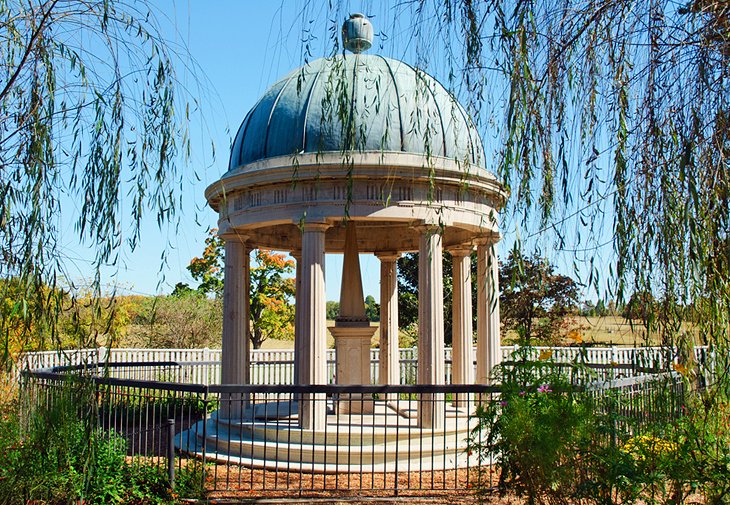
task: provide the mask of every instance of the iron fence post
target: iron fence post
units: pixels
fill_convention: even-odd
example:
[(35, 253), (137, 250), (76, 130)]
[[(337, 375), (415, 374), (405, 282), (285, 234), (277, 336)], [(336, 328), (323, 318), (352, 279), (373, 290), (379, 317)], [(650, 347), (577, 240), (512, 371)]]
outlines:
[(170, 488), (174, 490), (175, 470), (175, 450), (174, 446), (175, 426), (175, 419), (168, 419), (167, 422), (168, 439), (167, 450), (167, 456), (168, 476)]

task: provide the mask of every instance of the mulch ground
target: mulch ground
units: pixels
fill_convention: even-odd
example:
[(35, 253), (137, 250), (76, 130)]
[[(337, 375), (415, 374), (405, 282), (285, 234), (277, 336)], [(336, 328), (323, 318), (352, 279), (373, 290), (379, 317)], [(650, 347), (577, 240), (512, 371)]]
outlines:
[(476, 490), (496, 485), (498, 476), (490, 469), (480, 471), (460, 469), (448, 471), (385, 473), (341, 474), (326, 475), (264, 470), (254, 470), (231, 465), (214, 465), (208, 468), (208, 478), (206, 486), (209, 490), (208, 497), (211, 503), (254, 503), (258, 504), (289, 503), (313, 503), (324, 505), (361, 503), (374, 504), (398, 503), (421, 504), (518, 504), (523, 502), (508, 497), (500, 498), (494, 492), (478, 495)]

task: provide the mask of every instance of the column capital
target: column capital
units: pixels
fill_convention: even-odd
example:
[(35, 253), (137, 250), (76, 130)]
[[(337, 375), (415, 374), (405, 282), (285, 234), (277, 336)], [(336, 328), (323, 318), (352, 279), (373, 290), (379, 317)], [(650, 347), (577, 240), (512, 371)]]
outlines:
[(239, 242), (245, 245), (250, 237), (248, 235), (238, 232), (234, 230), (230, 230), (222, 234), (219, 234), (219, 238), (223, 239), (226, 242)]
[(374, 253), (375, 255), (381, 262), (396, 261), (401, 257), (401, 253), (397, 251), (379, 251)]
[(318, 232), (316, 231), (324, 232), (332, 226), (330, 223), (324, 222), (304, 222), (301, 227), (303, 232)]
[(448, 252), (454, 257), (462, 257), (469, 256), (473, 252), (474, 246), (471, 244), (459, 244), (461, 245), (454, 246), (447, 249)]
[(443, 231), (443, 226), (437, 223), (432, 223), (420, 222), (411, 226), (411, 228), (418, 232), (422, 234), (437, 234), (441, 235)]
[(295, 259), (296, 261), (300, 261), (302, 257), (302, 253), (301, 250), (291, 250), (290, 252), (289, 250), (289, 255)]
[(502, 237), (498, 231), (492, 231), (480, 235), (473, 241), (478, 245), (482, 246), (487, 245), (489, 246), (494, 245), (500, 241)]

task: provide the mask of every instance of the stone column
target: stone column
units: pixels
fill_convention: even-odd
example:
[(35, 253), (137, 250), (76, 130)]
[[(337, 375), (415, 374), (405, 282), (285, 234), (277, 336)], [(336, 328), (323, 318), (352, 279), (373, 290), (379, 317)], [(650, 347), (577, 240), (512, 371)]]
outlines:
[[(248, 384), (250, 375), (249, 302), (249, 284), (250, 264), (249, 251), (245, 244), (246, 237), (232, 234), (222, 236), (225, 241), (225, 254), (223, 308), (223, 323), (221, 365), (221, 384)], [(221, 411), (224, 418), (240, 418), (243, 412), (245, 399), (238, 395), (230, 395), (222, 398)]]
[[(442, 248), (442, 239), (439, 228), (435, 226), (420, 227), (419, 262), (419, 291), (418, 295), (419, 311), (418, 374), (418, 383), (432, 385), (445, 384), (444, 361), (443, 285)], [(418, 407), (419, 413), (419, 426), (423, 428), (441, 429), (444, 425), (445, 411), (442, 395), (424, 394)]]
[(393, 252), (375, 253), (381, 262), (380, 275), (380, 339), (379, 362), (379, 384), (385, 384), (400, 385), (400, 374), (398, 312), (397, 260), (400, 254)]
[(302, 272), (301, 251), (290, 252), (296, 263), (295, 284), (295, 308), (294, 331), (294, 352), (293, 375), (293, 384), (302, 384), (301, 369), (299, 365), (301, 361), (303, 352), (301, 348), (302, 338), (302, 323), (301, 325), (302, 311), (301, 302), (302, 302), (301, 273)]
[[(452, 384), (474, 384), (472, 312), (471, 253), (471, 246), (465, 246), (451, 250), (453, 270), (452, 326)], [(467, 408), (469, 404), (467, 393), (455, 396), (454, 405), (459, 408)]]
[(482, 240), (478, 243), (477, 252), (477, 275), (478, 279), (477, 300), (477, 384), (489, 384), (493, 383), (492, 370), (501, 360), (500, 318), (497, 247), (497, 237), (486, 240)]
[[(301, 345), (297, 365), (302, 385), (327, 384), (327, 374), (326, 353), (327, 349), (326, 334), (325, 267), (325, 232), (329, 225), (322, 223), (305, 223), (302, 232), (301, 273), (301, 296), (298, 302), (301, 309), (300, 329)], [(324, 395), (305, 394), (299, 404), (299, 420), (301, 428), (311, 430), (324, 430), (326, 423), (326, 407)]]

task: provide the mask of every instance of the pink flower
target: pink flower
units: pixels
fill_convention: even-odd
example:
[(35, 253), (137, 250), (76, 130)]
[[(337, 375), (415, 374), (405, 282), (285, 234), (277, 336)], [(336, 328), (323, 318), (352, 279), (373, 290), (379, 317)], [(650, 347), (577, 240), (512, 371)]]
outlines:
[(548, 393), (552, 392), (552, 391), (547, 384), (543, 384), (537, 388), (537, 392), (540, 393)]

